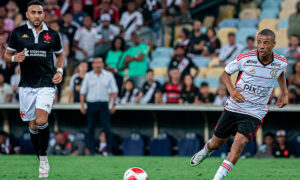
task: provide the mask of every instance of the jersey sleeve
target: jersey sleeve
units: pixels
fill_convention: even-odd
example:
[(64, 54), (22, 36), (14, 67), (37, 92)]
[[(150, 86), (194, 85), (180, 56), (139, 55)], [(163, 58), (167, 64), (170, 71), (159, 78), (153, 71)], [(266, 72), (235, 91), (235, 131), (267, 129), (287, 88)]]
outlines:
[(7, 49), (11, 51), (17, 51), (18, 42), (18, 38), (17, 35), (16, 30), (13, 30), (10, 36), (9, 43), (8, 41)]
[(57, 35), (55, 35), (55, 39), (52, 50), (53, 50), (55, 54), (59, 54), (63, 52), (61, 41), (61, 39), (58, 33), (54, 33)]
[(112, 74), (110, 77), (109, 92), (112, 93), (118, 93), (118, 89), (116, 81), (114, 77), (113, 76)]
[(231, 62), (227, 65), (226, 64), (225, 71), (226, 73), (230, 74), (234, 74), (236, 72), (241, 70), (241, 62), (236, 59), (235, 60)]

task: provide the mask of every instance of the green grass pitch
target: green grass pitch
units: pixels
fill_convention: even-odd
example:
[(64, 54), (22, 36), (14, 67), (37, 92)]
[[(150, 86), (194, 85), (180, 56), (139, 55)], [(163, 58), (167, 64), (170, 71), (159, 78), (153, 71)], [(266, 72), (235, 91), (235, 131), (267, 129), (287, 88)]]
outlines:
[[(61, 156), (50, 156), (49, 158), (51, 169), (50, 174), (48, 179), (55, 180), (122, 180), (123, 174), (128, 168), (136, 166), (144, 169), (148, 174), (150, 180), (211, 180), (223, 160), (219, 158), (211, 158), (206, 160), (200, 165), (196, 167), (190, 167), (189, 162), (190, 158), (180, 157), (123, 157), (119, 156), (109, 157), (94, 156), (84, 157), (77, 157), (69, 156), (65, 157)], [(225, 179), (232, 180), (300, 180), (300, 159), (256, 159), (241, 159)], [(0, 156), (0, 179), (3, 180), (28, 179), (37, 179), (39, 162), (36, 156)]]

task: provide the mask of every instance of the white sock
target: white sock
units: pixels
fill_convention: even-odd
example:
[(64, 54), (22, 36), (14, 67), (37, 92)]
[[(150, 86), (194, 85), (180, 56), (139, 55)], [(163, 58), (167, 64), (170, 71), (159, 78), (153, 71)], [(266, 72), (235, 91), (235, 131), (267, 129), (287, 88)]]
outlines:
[(222, 180), (230, 171), (232, 169), (234, 165), (230, 162), (226, 160), (225, 159), (219, 168), (213, 180)]
[(41, 162), (42, 161), (48, 161), (47, 156), (39, 156)]

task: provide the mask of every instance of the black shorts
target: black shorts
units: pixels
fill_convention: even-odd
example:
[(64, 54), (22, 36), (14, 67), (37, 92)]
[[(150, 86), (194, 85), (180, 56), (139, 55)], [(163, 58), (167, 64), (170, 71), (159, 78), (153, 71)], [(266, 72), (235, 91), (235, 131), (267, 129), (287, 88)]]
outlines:
[(233, 112), (225, 110), (222, 114), (215, 127), (215, 130), (214, 135), (220, 138), (227, 138), (231, 136), (231, 135), (235, 135), (238, 132), (242, 134), (246, 137), (248, 138), (249, 142), (254, 138), (258, 129), (262, 123), (263, 122), (259, 119), (249, 115), (238, 113)]

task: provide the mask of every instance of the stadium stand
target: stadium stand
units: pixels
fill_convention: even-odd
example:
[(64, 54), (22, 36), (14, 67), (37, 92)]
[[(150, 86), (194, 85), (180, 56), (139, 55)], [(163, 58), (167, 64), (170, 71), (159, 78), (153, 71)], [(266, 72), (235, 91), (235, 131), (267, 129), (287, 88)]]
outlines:
[(195, 133), (187, 133), (185, 138), (183, 138), (179, 141), (178, 146), (178, 155), (181, 156), (191, 156), (200, 150), (203, 146), (200, 139), (199, 139)]
[(172, 143), (170, 139), (166, 133), (160, 133), (157, 138), (150, 141), (149, 144), (149, 151), (151, 156), (171, 156), (172, 154)]
[(129, 138), (124, 139), (122, 146), (123, 148), (123, 155), (128, 156), (142, 156), (144, 155), (144, 151), (145, 147), (144, 141), (141, 135), (137, 133), (132, 133)]

